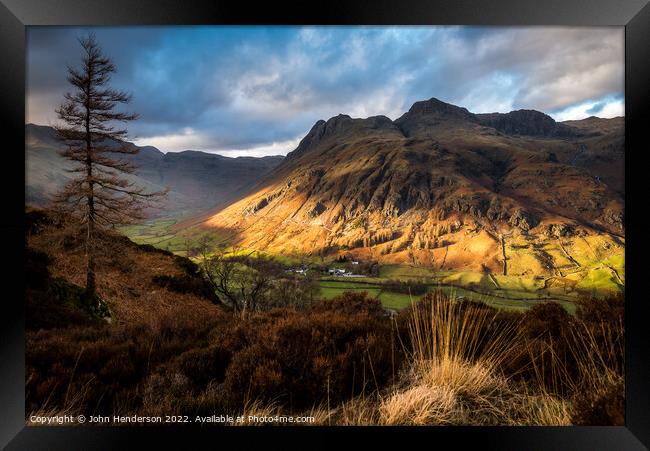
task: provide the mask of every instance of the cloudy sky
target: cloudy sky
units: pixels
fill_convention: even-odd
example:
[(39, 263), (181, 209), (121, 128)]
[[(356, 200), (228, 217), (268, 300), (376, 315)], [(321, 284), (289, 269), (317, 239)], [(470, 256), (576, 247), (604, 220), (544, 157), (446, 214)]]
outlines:
[[(202, 150), (229, 156), (285, 154), (293, 149), (316, 121), (344, 113), (356, 118), (383, 114), (395, 120), (416, 101), (435, 97), (477, 112), (506, 112), (521, 108), (541, 110), (558, 120), (580, 119), (593, 115), (604, 117), (624, 116), (624, 32), (622, 27), (590, 28), (524, 27), (130, 27), (92, 28), (100, 44), (119, 69), (113, 76), (112, 85), (134, 94), (129, 109), (140, 114), (140, 119), (127, 126), (136, 144), (157, 146), (161, 151)], [(27, 123), (56, 124), (54, 110), (67, 90), (66, 65), (78, 66), (82, 52), (76, 38), (91, 29), (63, 27), (31, 27), (27, 34)]]

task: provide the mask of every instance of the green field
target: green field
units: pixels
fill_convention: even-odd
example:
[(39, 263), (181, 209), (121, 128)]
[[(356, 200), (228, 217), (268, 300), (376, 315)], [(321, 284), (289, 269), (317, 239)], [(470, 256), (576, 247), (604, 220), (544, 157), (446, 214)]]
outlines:
[[(178, 255), (187, 256), (187, 247), (197, 247), (205, 236), (212, 239), (216, 248), (227, 242), (227, 237), (219, 235), (213, 232), (209, 233), (197, 227), (191, 227), (176, 231), (172, 227), (183, 219), (167, 217), (149, 220), (141, 224), (122, 227), (120, 231), (136, 243), (153, 245), (158, 248), (170, 251)], [(254, 255), (272, 257), (286, 266), (293, 266), (303, 263), (313, 263), (317, 259), (298, 256), (271, 254), (253, 249), (240, 249), (226, 249), (226, 254), (231, 255)]]
[[(196, 247), (204, 236), (206, 236), (206, 232), (196, 228), (187, 228), (179, 231), (173, 230), (173, 226), (182, 220), (182, 217), (174, 218), (162, 218), (152, 219), (141, 224), (125, 226), (120, 230), (133, 241), (139, 244), (149, 244), (161, 249), (167, 250), (186, 257), (188, 247)], [(222, 238), (213, 233), (208, 235), (217, 242)]]
[[(439, 285), (431, 285), (430, 290), (440, 290), (455, 299), (463, 299), (483, 302), (494, 307), (511, 310), (523, 311), (538, 303), (552, 301), (560, 303), (572, 314), (575, 310), (575, 305), (570, 298), (561, 298), (548, 295), (538, 295), (534, 293), (515, 292), (518, 297), (508, 297), (512, 292), (505, 293), (497, 291), (490, 293), (483, 293), (457, 286)], [(380, 279), (355, 279), (352, 281), (320, 280), (320, 294), (324, 299), (329, 299), (348, 291), (365, 291), (372, 297), (378, 298), (385, 307), (397, 310), (407, 307), (414, 301), (420, 298), (420, 296), (411, 296), (407, 294), (390, 292), (382, 289), (381, 285), (377, 283)], [(374, 280), (375, 284), (367, 281)]]
[(379, 299), (385, 307), (397, 310), (404, 308), (410, 305), (412, 301), (420, 297), (415, 297), (411, 298), (408, 294), (395, 293), (382, 290), (380, 286), (362, 282), (335, 281), (329, 280), (320, 280), (320, 294), (322, 298), (330, 299), (347, 291), (366, 291), (369, 296)]
[[(549, 276), (543, 277), (489, 274), (483, 272), (436, 270), (427, 267), (408, 265), (382, 265), (377, 276), (360, 278), (342, 278), (322, 275), (320, 279), (320, 296), (327, 299), (334, 297), (346, 291), (367, 291), (370, 296), (378, 298), (386, 308), (399, 310), (410, 305), (413, 299), (407, 294), (390, 292), (382, 289), (382, 283), (388, 280), (410, 281), (429, 285), (429, 290), (440, 289), (455, 297), (480, 301), (499, 308), (517, 310), (524, 310), (539, 302), (554, 301), (561, 303), (569, 311), (575, 311), (575, 300), (580, 296), (598, 297), (624, 290), (625, 264), (623, 253), (602, 256), (585, 240), (582, 245), (574, 247), (573, 256), (579, 265), (567, 265), (562, 267), (560, 276)], [(141, 244), (148, 244), (185, 256), (189, 247), (196, 246), (207, 233), (196, 227), (174, 232), (173, 228), (182, 218), (161, 218), (122, 228), (122, 232), (135, 242)], [(289, 268), (301, 264), (324, 263), (315, 257), (287, 255), (273, 255), (249, 249), (228, 250), (232, 255), (241, 253), (270, 256)], [(559, 259), (561, 250), (549, 246), (546, 251)], [(211, 237), (218, 243), (223, 238), (212, 233)]]

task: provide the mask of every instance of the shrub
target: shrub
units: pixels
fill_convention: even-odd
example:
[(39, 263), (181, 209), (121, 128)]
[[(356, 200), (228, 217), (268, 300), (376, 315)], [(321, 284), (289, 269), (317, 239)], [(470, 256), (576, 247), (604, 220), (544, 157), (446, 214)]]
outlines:
[(624, 359), (624, 299), (623, 294), (602, 299), (581, 299), (576, 310), (576, 317), (584, 329), (584, 334), (589, 336), (589, 346), (595, 349), (607, 367), (615, 370), (619, 374), (623, 375)]
[(390, 321), (376, 301), (359, 294), (346, 294), (303, 311), (285, 308), (253, 313), (245, 319), (227, 316), (191, 321), (177, 317), (162, 318), (152, 325), (72, 327), (59, 330), (30, 332), (27, 339), (27, 411), (40, 409), (45, 405), (63, 408), (73, 395), (83, 399), (80, 410), (108, 415), (116, 410), (154, 412), (169, 405), (178, 413), (193, 414), (199, 410), (214, 414), (215, 409), (234, 412), (253, 400), (275, 401), (289, 409), (312, 407), (315, 403), (328, 399), (335, 402), (385, 386), (400, 367), (401, 355), (392, 344)]
[(192, 276), (200, 274), (200, 267), (189, 258), (177, 255), (174, 255), (174, 259), (177, 265), (188, 275)]
[(230, 363), (232, 356), (232, 352), (222, 346), (216, 345), (212, 345), (207, 347), (190, 349), (182, 354), (172, 363), (172, 367), (175, 367), (193, 383), (194, 387), (199, 388), (206, 388), (210, 382), (223, 382), (226, 371)]
[(568, 329), (572, 323), (572, 319), (570, 315), (560, 304), (553, 302), (545, 302), (540, 304), (535, 305), (524, 314), (522, 325), (522, 329), (527, 337), (532, 338), (549, 338), (556, 341), (561, 340), (567, 336)]
[(615, 322), (623, 322), (625, 304), (624, 297), (621, 293), (617, 295), (601, 299), (582, 298), (577, 301), (576, 317), (585, 322), (592, 323)]
[[(234, 333), (239, 336), (248, 336), (242, 341), (247, 344), (233, 356), (233, 360), (226, 373), (225, 390), (233, 396), (232, 403), (238, 405), (245, 401), (244, 395), (252, 399), (272, 400), (296, 408), (309, 407), (320, 401), (338, 402), (367, 390), (380, 388), (388, 382), (399, 367), (401, 356), (392, 343), (390, 322), (377, 300), (368, 298), (365, 294), (346, 293), (331, 300), (321, 302), (305, 313), (280, 308), (264, 318), (263, 314), (240, 323), (238, 328), (254, 328)], [(268, 322), (260, 328), (259, 321)]]
[(46, 253), (38, 251), (29, 247), (26, 247), (25, 252), (25, 282), (26, 286), (36, 289), (44, 289), (50, 278), (50, 272), (48, 268), (52, 260)]
[(394, 280), (391, 279), (386, 281), (382, 284), (382, 288), (387, 291), (392, 292), (407, 294), (417, 296), (425, 294), (428, 290), (428, 286), (423, 283), (414, 281), (410, 281)]
[(156, 248), (146, 250), (149, 252), (160, 252), (166, 255), (173, 255), (175, 264), (184, 272), (180, 275), (169, 275), (165, 274), (152, 276), (152, 282), (157, 285), (175, 292), (185, 294), (190, 293), (207, 299), (216, 304), (220, 303), (218, 298), (213, 289), (208, 282), (201, 274), (200, 267), (186, 257), (178, 256)]
[(328, 300), (323, 300), (315, 305), (312, 310), (316, 312), (336, 312), (342, 314), (364, 314), (377, 317), (385, 314), (384, 308), (379, 300), (368, 296), (367, 292), (345, 292), (340, 295)]
[(604, 299), (580, 300), (576, 314), (576, 326), (573, 332), (572, 348), (578, 375), (574, 384), (572, 419), (576, 424), (593, 425), (624, 425), (624, 328), (623, 317), (624, 301), (622, 296)]
[(268, 309), (280, 307), (290, 307), (300, 309), (304, 309), (309, 307), (314, 303), (319, 290), (319, 286), (317, 280), (309, 275), (304, 276), (297, 276), (281, 278), (273, 281), (272, 286), (268, 295), (268, 300), (264, 303), (264, 307)]
[(573, 382), (577, 376), (575, 361), (572, 351), (572, 328), (574, 324), (574, 318), (559, 304), (554, 302), (545, 302), (534, 306), (519, 316), (516, 322), (519, 334), (519, 345), (513, 351), (503, 367), (505, 373), (528, 384), (541, 387), (548, 393), (565, 395), (571, 392)]
[(25, 276), (26, 282), (25, 297), (26, 329), (34, 329), (64, 327), (71, 325), (84, 325), (94, 323), (98, 319), (90, 312), (84, 310), (83, 288), (69, 282), (61, 278), (53, 278), (50, 273), (49, 266), (52, 260), (46, 253), (37, 251), (27, 246), (25, 254)]
[(45, 227), (52, 226), (59, 226), (59, 219), (55, 213), (44, 210), (28, 208), (25, 212), (25, 230), (27, 234), (38, 234), (42, 232)]
[(121, 272), (125, 274), (132, 273), (137, 266), (136, 262), (131, 258), (126, 255), (116, 253), (112, 253), (108, 255), (102, 255), (98, 261), (103, 265), (109, 266), (117, 269)]
[(208, 299), (214, 303), (219, 303), (219, 300), (214, 291), (206, 281), (201, 277), (196, 275), (192, 276), (185, 274), (180, 276), (163, 274), (165, 275), (156, 275), (152, 277), (152, 282), (161, 287), (166, 288), (172, 291), (185, 294), (188, 293), (194, 294)]
[(168, 256), (176, 256), (172, 252), (167, 250), (158, 248), (150, 244), (138, 244), (132, 243), (140, 250), (146, 252), (153, 253), (157, 253)]
[(53, 280), (52, 290), (33, 290), (29, 289), (25, 291), (26, 311), (25, 328), (29, 330), (49, 329), (80, 325), (92, 324), (99, 321), (81, 308), (83, 289), (60, 279)]
[(48, 330), (27, 333), (26, 354), (26, 403), (28, 412), (48, 407), (61, 410), (67, 408), (71, 400), (75, 398), (80, 413), (118, 413), (119, 409), (132, 413), (143, 403), (140, 388), (149, 377), (159, 371), (163, 373), (181, 373), (184, 368), (192, 377), (198, 374), (189, 362), (193, 355), (177, 358), (189, 349), (201, 349), (207, 347), (209, 333), (221, 318), (204, 318), (201, 322), (169, 317), (160, 319), (153, 325), (112, 326), (101, 324), (86, 326), (72, 326), (64, 329)]
[(571, 418), (572, 424), (579, 425), (592, 425), (623, 426), (625, 423), (625, 404), (624, 381), (622, 379), (614, 381), (610, 381), (600, 390), (587, 390), (581, 391), (574, 397), (571, 412)]

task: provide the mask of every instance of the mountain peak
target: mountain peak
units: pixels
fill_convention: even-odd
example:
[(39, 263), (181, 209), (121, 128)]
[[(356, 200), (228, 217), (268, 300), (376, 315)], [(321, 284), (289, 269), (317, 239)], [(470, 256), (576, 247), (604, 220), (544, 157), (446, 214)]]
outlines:
[(416, 135), (429, 136), (442, 124), (448, 124), (453, 123), (457, 125), (462, 124), (470, 124), (476, 122), (476, 117), (465, 108), (444, 102), (434, 97), (428, 100), (415, 102), (408, 111), (394, 122), (400, 129), (405, 136), (412, 136)]
[(387, 117), (382, 115), (369, 117), (364, 119), (360, 118), (352, 118), (351, 116), (343, 114), (339, 114), (330, 118), (326, 121), (322, 120), (318, 120), (307, 134), (300, 142), (296, 149), (287, 155), (287, 159), (292, 159), (302, 154), (308, 149), (314, 147), (324, 140), (335, 135), (353, 135), (358, 137), (370, 134), (385, 133), (395, 133), (401, 136), (401, 132), (395, 124)]
[(444, 102), (434, 97), (427, 100), (415, 102), (406, 114), (411, 115), (434, 115), (440, 118), (450, 118), (473, 119), (474, 115), (465, 108)]

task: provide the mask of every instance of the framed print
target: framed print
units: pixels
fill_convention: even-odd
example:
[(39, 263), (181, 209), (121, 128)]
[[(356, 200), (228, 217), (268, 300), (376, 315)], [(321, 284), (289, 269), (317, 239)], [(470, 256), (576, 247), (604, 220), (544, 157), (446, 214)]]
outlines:
[(7, 128), (3, 229), (7, 244), (2, 362), (2, 445), (10, 449), (114, 449), (121, 446), (184, 446), (235, 440), (245, 449), (261, 446), (284, 449), (294, 442), (336, 447), (343, 440), (449, 443), (493, 449), (647, 449), (650, 444), (648, 337), (642, 290), (644, 243), (642, 154), (649, 78), (650, 8), (645, 2), (495, 2), (329, 2), (306, 10), (271, 3), (258, 8), (221, 1), (170, 2), (2, 0), (2, 119)]

